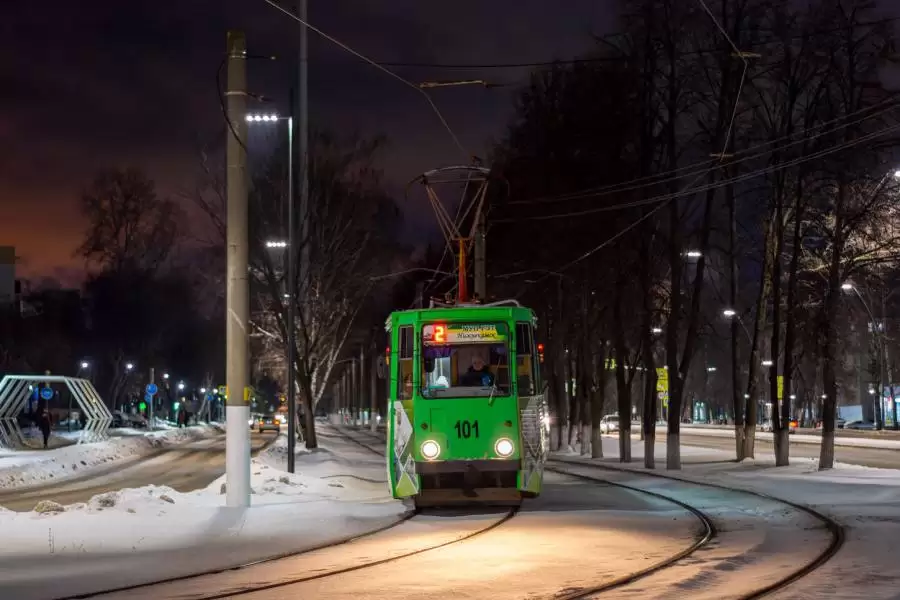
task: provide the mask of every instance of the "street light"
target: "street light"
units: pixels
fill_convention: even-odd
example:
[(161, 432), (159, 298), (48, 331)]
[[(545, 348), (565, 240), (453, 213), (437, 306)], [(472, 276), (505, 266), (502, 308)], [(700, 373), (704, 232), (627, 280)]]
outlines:
[(125, 369), (128, 371), (129, 371), (133, 370), (134, 366), (134, 364), (130, 362), (125, 365)]
[[(870, 307), (857, 288), (850, 282), (846, 282), (841, 285), (841, 289), (846, 292), (853, 291), (863, 306), (871, 321), (871, 331), (875, 338), (876, 343), (878, 347), (879, 387), (884, 391), (885, 383), (886, 344), (884, 334), (884, 320), (885, 312), (884, 303), (882, 300), (882, 317), (881, 321), (876, 320)], [(873, 401), (875, 416), (875, 426), (877, 430), (882, 430), (884, 426), (884, 415), (883, 398), (876, 402)], [(869, 388), (869, 394), (874, 396), (876, 391), (872, 388)]]
[(89, 362), (87, 361), (82, 361), (80, 364), (80, 368), (84, 370), (84, 369), (88, 369), (90, 366)]
[(271, 249), (282, 248), (288, 248), (288, 242), (283, 240), (269, 240), (265, 242), (265, 247)]
[(201, 394), (206, 394), (207, 392), (207, 388), (203, 387), (199, 389)]
[(708, 367), (707, 366), (707, 371), (710, 372), (714, 372), (717, 370), (716, 367), (712, 366)]
[(727, 308), (722, 311), (723, 316), (730, 318), (735, 316), (736, 315), (736, 311), (732, 309), (728, 308)]
[(684, 253), (689, 258), (698, 258), (702, 256), (702, 252), (698, 250), (690, 250)]
[(658, 327), (655, 327), (651, 329), (651, 332), (654, 334), (661, 334), (663, 330), (662, 329)]
[(166, 380), (170, 379), (169, 378), (169, 374), (168, 373), (164, 373), (163, 375), (163, 379)]
[(768, 359), (762, 361), (762, 365), (766, 367), (770, 367), (773, 365), (773, 361)]
[(185, 389), (185, 385), (184, 382), (179, 382), (177, 388), (181, 391)]
[(248, 123), (257, 122), (276, 122), (280, 119), (277, 114), (249, 114), (245, 116)]
[[(295, 378), (295, 301), (288, 301), (286, 324), (287, 332), (287, 376), (288, 398), (288, 427), (287, 470), (291, 473), (295, 473), (296, 415)], [(288, 229), (288, 241), (278, 240), (278, 245), (273, 247), (292, 249), (287, 253), (287, 288), (291, 299), (296, 290), (294, 262), (295, 247), (294, 238), (294, 212), (293, 117), (287, 117), (288, 131), (288, 213), (287, 217)], [(282, 119), (277, 114), (263, 115), (251, 115), (246, 116), (248, 123), (261, 121), (275, 123)], [(301, 124), (301, 148), (305, 147), (306, 130), (305, 112)], [(300, 155), (301, 164), (307, 165), (307, 156)], [(306, 186), (301, 186), (301, 194), (306, 190)], [(305, 68), (305, 61), (301, 60), (301, 66)], [(301, 210), (307, 210), (301, 203)], [(308, 177), (304, 171), (303, 178)], [(302, 218), (306, 218), (305, 213)]]

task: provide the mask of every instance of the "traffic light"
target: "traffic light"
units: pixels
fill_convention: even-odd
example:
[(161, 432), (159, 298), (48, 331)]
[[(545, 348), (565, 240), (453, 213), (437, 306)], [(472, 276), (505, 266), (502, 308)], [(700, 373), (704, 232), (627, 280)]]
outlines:
[(537, 345), (539, 361), (542, 365), (544, 362), (544, 343), (540, 343)]

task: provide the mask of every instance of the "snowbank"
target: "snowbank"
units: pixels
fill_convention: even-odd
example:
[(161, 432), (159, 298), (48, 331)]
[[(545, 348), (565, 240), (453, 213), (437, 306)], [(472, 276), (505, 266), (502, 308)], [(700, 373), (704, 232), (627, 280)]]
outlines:
[[(819, 472), (817, 459), (792, 458), (789, 467), (774, 467), (774, 456), (757, 453), (757, 458), (739, 463), (732, 462), (732, 453), (713, 449), (682, 449), (683, 469), (679, 471), (665, 471), (665, 444), (655, 444), (658, 473), (698, 483), (713, 483), (739, 489), (759, 492), (811, 507), (841, 523), (846, 530), (846, 543), (838, 554), (812, 576), (791, 585), (789, 597), (799, 599), (880, 597), (896, 597), (896, 582), (900, 577), (900, 567), (895, 559), (897, 540), (900, 536), (900, 470), (874, 468), (837, 463), (834, 469)], [(584, 463), (599, 462), (605, 466), (642, 473), (649, 473), (642, 467), (643, 443), (635, 441), (632, 448), (634, 464), (618, 463), (618, 441), (613, 438), (603, 439), (604, 459), (584, 459), (558, 453), (553, 455), (554, 459)]]
[(141, 458), (172, 445), (203, 439), (221, 433), (221, 428), (203, 425), (193, 427), (156, 432), (142, 432), (138, 435), (127, 435), (96, 443), (73, 445), (51, 450), (35, 451), (17, 451), (0, 454), (0, 490), (16, 489), (51, 482), (56, 482), (83, 475), (89, 470), (114, 465), (125, 460)]
[[(889, 449), (900, 449), (900, 439), (882, 439), (866, 437), (852, 437), (842, 436), (836, 431), (835, 445), (862, 448)], [(709, 427), (683, 426), (679, 429), (683, 435), (713, 437), (734, 438), (734, 429), (728, 429)], [(798, 433), (789, 435), (792, 443), (812, 444), (820, 445), (822, 436)], [(756, 439), (761, 440), (771, 441), (773, 434), (769, 432), (763, 432), (757, 429)], [(664, 425), (658, 424), (657, 430), (663, 432), (668, 428)], [(639, 435), (639, 428), (632, 428), (633, 435)]]
[[(300, 446), (297, 453), (297, 473), (291, 475), (277, 468), (286, 458), (286, 441), (283, 437), (251, 463), (251, 507), (243, 510), (225, 507), (225, 475), (204, 489), (183, 494), (166, 487), (150, 486), (100, 494), (86, 503), (64, 507), (47, 503), (31, 513), (0, 512), (0, 530), (5, 540), (0, 549), (0, 597), (45, 598), (50, 589), (66, 589), (67, 596), (228, 567), (286, 553), (297, 552), (350, 538), (393, 524), (407, 512), (403, 504), (390, 498), (382, 461), (381, 478), (369, 478), (375, 461), (334, 443), (328, 449), (311, 452)], [(52, 583), (45, 575), (53, 572)]]

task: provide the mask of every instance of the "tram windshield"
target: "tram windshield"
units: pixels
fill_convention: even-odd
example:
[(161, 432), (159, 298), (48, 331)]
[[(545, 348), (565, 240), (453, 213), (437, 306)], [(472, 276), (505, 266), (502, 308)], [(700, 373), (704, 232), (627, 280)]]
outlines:
[(422, 396), (438, 398), (457, 397), (482, 397), (509, 395), (509, 332), (506, 323), (426, 324), (422, 330)]

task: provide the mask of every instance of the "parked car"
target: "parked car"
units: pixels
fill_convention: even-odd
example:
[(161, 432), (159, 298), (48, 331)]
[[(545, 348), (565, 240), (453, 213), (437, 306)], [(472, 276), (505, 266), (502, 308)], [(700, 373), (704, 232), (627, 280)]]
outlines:
[(843, 428), (850, 430), (875, 430), (875, 424), (869, 421), (858, 420), (854, 420), (846, 423)]
[(619, 427), (619, 417), (615, 414), (607, 415), (602, 418), (600, 424), (601, 432), (605, 434), (609, 434), (613, 431), (618, 431)]
[(265, 431), (273, 431), (280, 434), (281, 428), (280, 421), (273, 415), (263, 415), (258, 420), (258, 431), (261, 433)]

